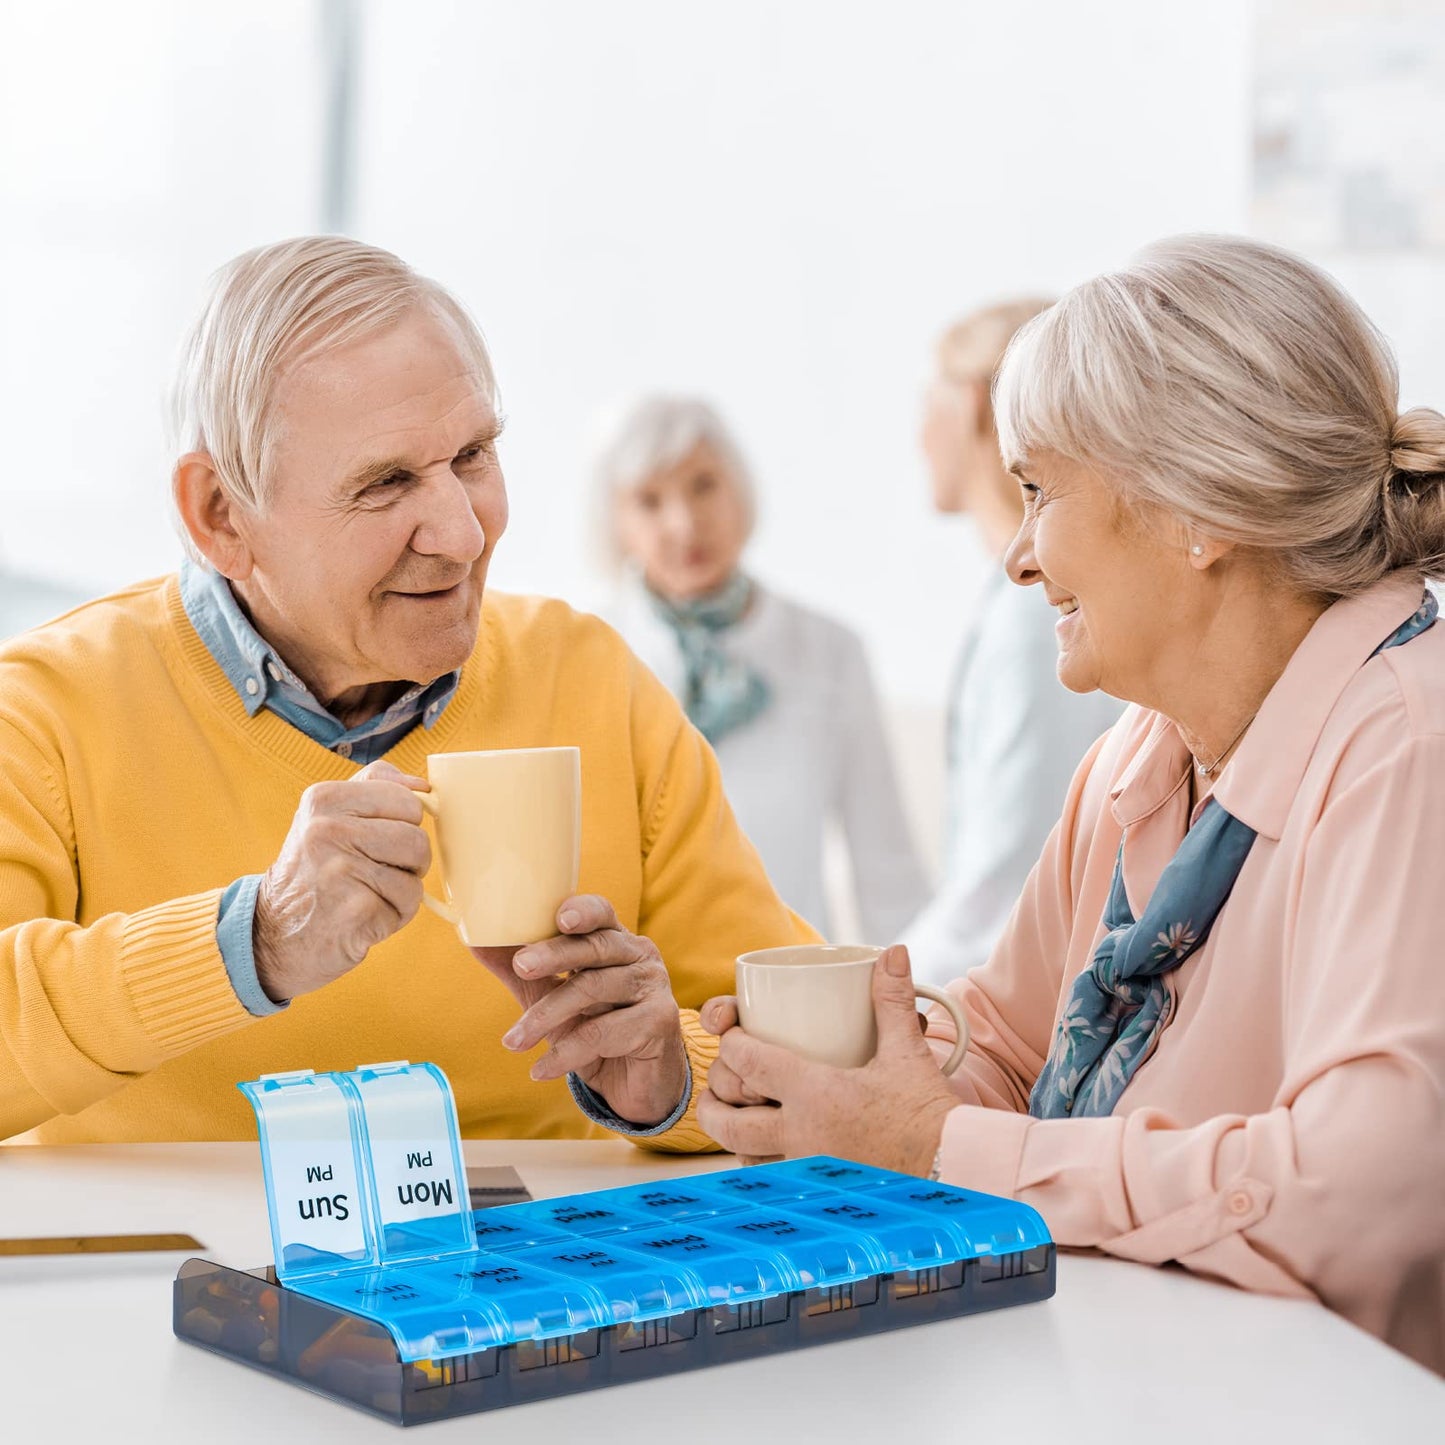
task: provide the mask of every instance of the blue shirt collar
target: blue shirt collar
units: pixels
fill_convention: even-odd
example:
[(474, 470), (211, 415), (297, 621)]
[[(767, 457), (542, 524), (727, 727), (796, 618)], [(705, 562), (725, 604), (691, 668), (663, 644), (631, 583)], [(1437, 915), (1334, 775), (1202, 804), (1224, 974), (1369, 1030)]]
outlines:
[(325, 747), (352, 755), (357, 745), (370, 741), (372, 756), (378, 742), (389, 748), (419, 722), (432, 728), (458, 687), (460, 671), (451, 672), (426, 684), (415, 684), (379, 715), (349, 730), (328, 711), (249, 622), (223, 576), (187, 558), (180, 572), (181, 598), (188, 618), (236, 692), (250, 717), (266, 707)]

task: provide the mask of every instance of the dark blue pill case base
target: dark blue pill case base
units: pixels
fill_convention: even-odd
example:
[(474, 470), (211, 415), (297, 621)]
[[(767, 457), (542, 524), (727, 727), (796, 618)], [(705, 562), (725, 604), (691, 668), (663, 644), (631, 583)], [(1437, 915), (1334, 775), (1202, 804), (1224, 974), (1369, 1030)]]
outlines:
[(834, 1159), (819, 1157), (480, 1210), (469, 1217), (473, 1246), (386, 1264), (345, 1264), (280, 1282), (274, 1269), (242, 1272), (196, 1258), (184, 1264), (174, 1284), (174, 1330), (179, 1337), (398, 1424), (416, 1424), (1046, 1299), (1055, 1290), (1055, 1249), (1037, 1212), (1019, 1203)]
[(404, 1427), (556, 1397), (1047, 1299), (1055, 1292), (1055, 1250), (1051, 1243), (1012, 1255), (998, 1255), (747, 1302), (694, 1310), (648, 1321), (519, 1343), (443, 1359), (403, 1362), (385, 1327), (280, 1286), (270, 1268), (247, 1273), (197, 1258), (186, 1262), (174, 1283), (174, 1328), (178, 1337)]

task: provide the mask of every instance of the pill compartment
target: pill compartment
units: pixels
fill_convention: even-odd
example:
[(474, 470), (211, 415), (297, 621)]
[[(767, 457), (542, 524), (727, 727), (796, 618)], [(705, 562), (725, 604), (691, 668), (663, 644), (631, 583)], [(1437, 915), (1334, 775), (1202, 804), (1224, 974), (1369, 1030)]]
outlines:
[(256, 1111), (276, 1267), (283, 1278), (293, 1278), (372, 1261), (377, 1257), (366, 1175), (365, 1131), (358, 1114), (359, 1102), (343, 1077), (306, 1070), (265, 1076), (239, 1086)]
[(620, 1197), (625, 1191), (610, 1190), (597, 1193), (568, 1196), (511, 1207), (520, 1214), (540, 1225), (552, 1228), (570, 1235), (604, 1236), (628, 1229), (647, 1228), (654, 1218), (641, 1211), (634, 1212), (626, 1207), (626, 1200)]
[(710, 1220), (710, 1232), (720, 1240), (733, 1243), (750, 1253), (764, 1252), (787, 1282), (790, 1289), (807, 1289), (835, 1284), (845, 1284), (878, 1273), (877, 1253), (864, 1239), (817, 1226), (814, 1222), (781, 1209), (759, 1208)]
[(784, 1189), (796, 1189), (801, 1196), (840, 1190), (852, 1194), (888, 1186), (904, 1176), (858, 1163), (822, 1156), (781, 1162), (776, 1165), (776, 1182)]
[(881, 1189), (856, 1194), (841, 1192), (794, 1201), (785, 1208), (790, 1216), (845, 1235), (866, 1250), (873, 1271), (878, 1273), (917, 1269), (966, 1257), (970, 1249), (966, 1233), (955, 1228), (951, 1218), (939, 1218), (921, 1210), (896, 1207), (883, 1199)]
[[(434, 1066), (390, 1063), (343, 1073), (277, 1075), (241, 1086), (257, 1111), (276, 1266), (247, 1272), (202, 1260), (186, 1261), (174, 1285), (174, 1330), (180, 1338), (397, 1423), (409, 1425), (1040, 1300), (1055, 1290), (1055, 1251), (1040, 1217), (1024, 1205), (822, 1156), (471, 1212), (451, 1090)], [(307, 1204), (325, 1192), (334, 1202), (329, 1214)]]
[(669, 1267), (665, 1261), (641, 1258), (621, 1247), (623, 1236), (606, 1238), (574, 1239), (559, 1245), (543, 1245), (509, 1256), (553, 1276), (586, 1284), (604, 1301), (607, 1315), (598, 1322), (605, 1325), (686, 1314), (705, 1303), (705, 1290), (692, 1270)]
[(376, 1226), (377, 1256), (384, 1263), (472, 1249), (475, 1241), (454, 1102), (446, 1077), (434, 1065), (398, 1063), (368, 1065), (339, 1080), (357, 1095)]
[(614, 1206), (642, 1219), (661, 1218), (671, 1222), (693, 1219), (715, 1218), (746, 1207), (747, 1201), (718, 1190), (705, 1189), (698, 1180), (679, 1181), (662, 1181), (652, 1184), (599, 1191), (586, 1197), (603, 1207)]
[(505, 1253), (547, 1244), (563, 1244), (573, 1240), (573, 1236), (524, 1211), (525, 1205), (506, 1205), (475, 1212), (474, 1217), (474, 1235), (477, 1248), (488, 1253)]

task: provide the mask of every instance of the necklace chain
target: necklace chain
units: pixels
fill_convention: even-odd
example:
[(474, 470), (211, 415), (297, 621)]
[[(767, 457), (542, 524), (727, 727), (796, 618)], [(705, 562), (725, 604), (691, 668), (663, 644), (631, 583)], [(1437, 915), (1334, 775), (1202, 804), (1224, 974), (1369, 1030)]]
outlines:
[(1210, 777), (1229, 753), (1239, 741), (1252, 723), (1257, 714), (1251, 714), (1240, 729), (1212, 762), (1206, 765), (1191, 753), (1196, 769), (1201, 776)]

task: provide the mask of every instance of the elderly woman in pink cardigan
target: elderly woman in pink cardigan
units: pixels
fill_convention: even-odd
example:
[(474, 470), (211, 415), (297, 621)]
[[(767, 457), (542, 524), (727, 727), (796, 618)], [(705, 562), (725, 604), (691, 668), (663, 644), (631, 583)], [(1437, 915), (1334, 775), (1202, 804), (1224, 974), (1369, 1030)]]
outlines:
[(699, 1120), (723, 1146), (748, 1156), (830, 1152), (1024, 1200), (1042, 1211), (1057, 1241), (1151, 1263), (1171, 1262), (1250, 1289), (1315, 1298), (1439, 1371), (1445, 1363), (1445, 638), (1426, 579), (1445, 575), (1445, 418), (1431, 409), (1398, 412), (1396, 367), (1383, 339), (1331, 279), (1296, 257), (1250, 240), (1204, 237), (1158, 243), (1126, 270), (1084, 283), (1026, 328), (1007, 354), (995, 395), (1001, 450), (1024, 491), (1027, 515), (1006, 559), (1014, 583), (1040, 586), (1058, 612), (1059, 677), (1072, 690), (1102, 689), (1135, 704), (1079, 767), (1062, 815), (989, 962), (954, 985), (973, 1030), (965, 1067), (946, 1081), (932, 1053), (953, 1041), (940, 1011), (919, 1036), (906, 950), (886, 951), (874, 974), (880, 1048), (868, 1066), (846, 1071), (807, 1062), (738, 1029), (733, 999), (712, 1000), (702, 1017), (722, 1039)]

